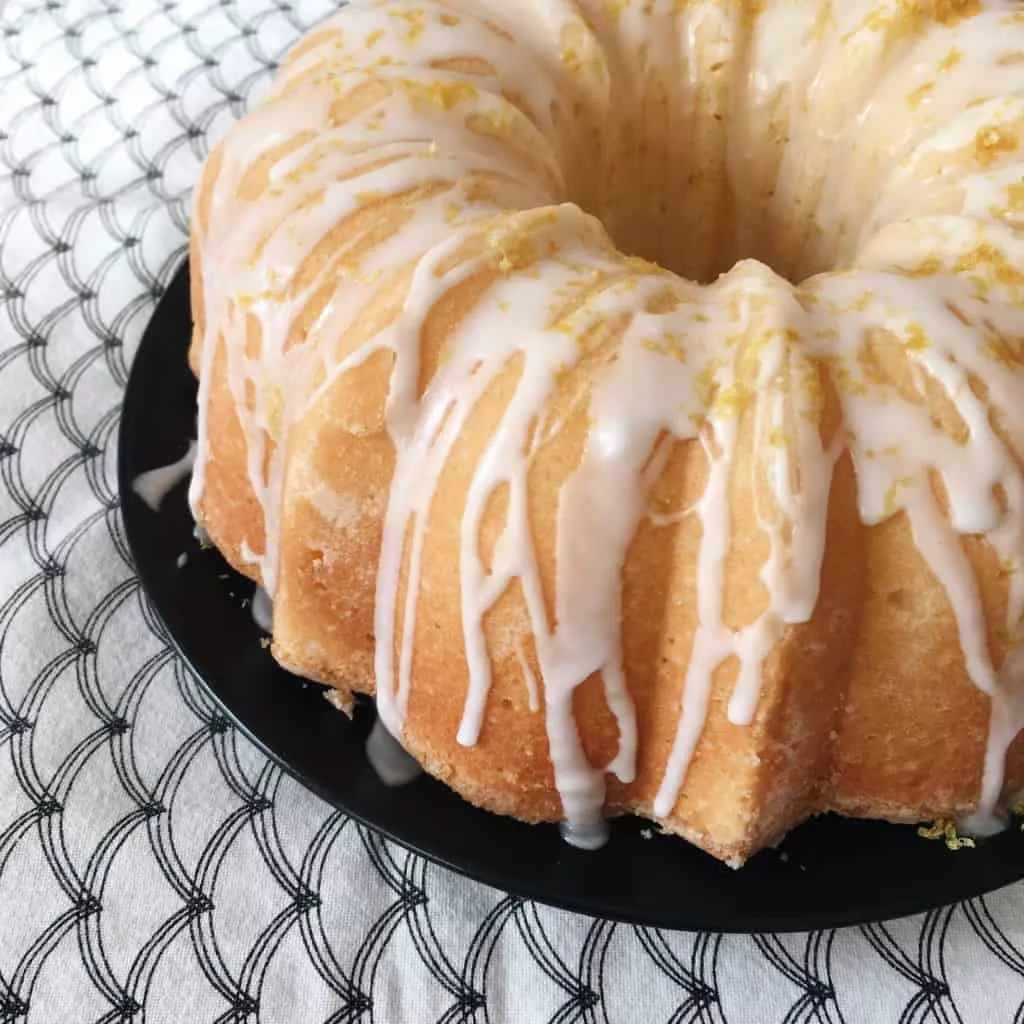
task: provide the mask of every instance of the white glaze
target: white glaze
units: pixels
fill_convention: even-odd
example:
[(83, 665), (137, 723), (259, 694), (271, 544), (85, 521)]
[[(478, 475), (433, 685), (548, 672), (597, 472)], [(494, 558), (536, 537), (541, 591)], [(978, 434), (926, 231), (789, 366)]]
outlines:
[[(1000, 668), (990, 663), (984, 609), (960, 536), (983, 535), (1008, 568), (1010, 636), (1016, 636), (1024, 607), (1024, 485), (1019, 464), (1024, 383), (1011, 342), (1024, 336), (1024, 274), (1024, 244), (1019, 239), (1020, 141), (1002, 133), (1021, 113), (1019, 66), (997, 56), (1024, 50), (1024, 28), (1008, 3), (990, 2), (973, 18), (921, 27), (896, 0), (659, 4), (538, 1), (512, 25), (498, 0), (441, 4), (353, 0), (311, 49), (286, 64), (266, 103), (232, 131), (211, 189), (211, 224), (202, 240), (207, 332), (201, 358), (197, 457), (189, 499), (199, 519), (209, 450), (208, 407), (217, 331), (224, 337), (228, 382), (247, 442), (247, 472), (266, 524), (262, 550), (242, 546), (270, 594), (275, 592), (284, 461), (289, 426), (341, 376), (384, 350), (395, 356), (385, 421), (398, 458), (384, 524), (376, 593), (376, 668), (380, 720), (400, 737), (408, 708), (422, 555), (431, 502), (463, 425), (480, 397), (515, 357), (522, 362), (518, 384), (469, 484), (460, 537), (461, 616), (469, 678), (457, 742), (478, 742), (492, 680), (483, 619), (514, 580), (523, 588), (538, 672), (520, 647), (516, 651), (530, 708), (543, 706), (555, 779), (572, 836), (593, 836), (601, 827), (606, 771), (628, 783), (635, 773), (636, 725), (622, 665), (619, 583), (629, 543), (644, 516), (657, 526), (698, 517), (697, 626), (686, 672), (678, 729), (653, 809), (665, 817), (676, 805), (705, 722), (714, 673), (731, 657), (740, 668), (728, 708), (730, 722), (749, 725), (757, 711), (762, 665), (788, 627), (807, 621), (817, 606), (832, 469), (847, 450), (856, 468), (860, 519), (872, 526), (903, 512), (920, 553), (948, 596), (969, 677), (992, 701), (978, 821), (991, 817), (1001, 792), (1004, 752), (1024, 719), (1019, 647)], [(581, 463), (561, 489), (557, 522), (555, 620), (549, 623), (526, 507), (526, 477), (539, 445), (560, 426), (546, 419), (557, 378), (579, 367), (594, 327), (624, 322), (614, 359), (596, 375), (589, 397), (590, 429)], [(769, 607), (741, 631), (724, 623), (724, 567), (730, 548), (729, 486), (738, 458), (738, 400), (752, 409), (766, 505), (756, 511), (771, 553), (759, 570)], [(425, 189), (402, 228), (342, 270), (330, 262), (285, 299), (283, 289), (334, 223), (367, 203), (418, 187)], [(661, 439), (701, 439), (710, 465), (706, 490), (692, 508), (666, 517), (648, 508)], [(431, 309), (454, 285), (488, 268), (503, 274), (463, 321), (426, 391), (420, 395), (420, 328)], [(592, 767), (584, 755), (571, 705), (575, 688), (597, 673), (619, 728), (619, 749), (608, 765)], [(334, 356), (338, 340), (389, 268), (413, 266), (401, 315), (343, 358)], [(877, 330), (902, 349), (917, 388), (929, 381), (944, 393), (966, 431), (958, 440), (933, 420), (931, 403), (911, 400), (868, 359)], [(745, 259), (704, 287), (617, 254), (600, 224), (571, 201), (599, 214), (618, 239), (641, 238), (676, 266), (708, 278), (739, 256), (772, 252), (774, 266), (804, 284), (795, 288), (762, 263)], [(665, 149), (641, 165), (627, 155), (658, 113), (644, 99), (654, 80), (706, 86), (671, 89), (664, 112), (673, 130), (649, 136)], [(259, 202), (235, 201), (244, 174), (263, 153), (304, 131), (308, 141), (275, 163)], [(299, 309), (333, 274), (339, 283), (316, 325), (317, 346), (285, 346)], [(841, 403), (843, 426), (826, 449), (817, 426), (817, 367), (825, 366)], [(508, 515), (490, 566), (482, 564), (478, 541), (487, 502), (500, 486), (508, 489)], [(349, 121), (330, 124), (331, 103), (369, 80), (395, 85)], [(660, 168), (688, 162), (705, 170), (688, 183), (677, 220), (644, 212), (680, 204), (677, 182)], [(714, 235), (729, 181), (738, 211), (729, 237)], [(469, 74), (437, 64), (478, 54), (495, 73)], [(246, 315), (257, 318), (264, 339), (258, 359), (245, 354)], [(944, 515), (931, 491), (931, 473), (941, 477), (950, 505)], [(513, 258), (524, 235), (534, 248), (525, 269)], [(553, 321), (552, 296), (572, 312)], [(482, 236), (479, 255), (454, 257)], [(652, 313), (667, 291), (678, 305)]]
[(250, 607), (253, 620), (260, 629), (269, 634), (273, 634), (273, 601), (265, 588), (257, 585), (253, 594)]
[(405, 785), (417, 778), (422, 772), (420, 765), (401, 745), (384, 726), (379, 717), (375, 721), (366, 743), (366, 755), (368, 761), (381, 781), (387, 786), (396, 787)]
[(568, 844), (579, 849), (587, 851), (594, 851), (600, 849), (607, 843), (610, 831), (608, 824), (604, 819), (595, 823), (587, 824), (576, 824), (567, 821), (560, 823), (559, 829), (562, 839)]
[(191, 441), (187, 451), (179, 460), (167, 465), (158, 467), (140, 474), (132, 481), (132, 489), (153, 512), (157, 511), (166, 495), (191, 472), (195, 461), (197, 448), (196, 441)]

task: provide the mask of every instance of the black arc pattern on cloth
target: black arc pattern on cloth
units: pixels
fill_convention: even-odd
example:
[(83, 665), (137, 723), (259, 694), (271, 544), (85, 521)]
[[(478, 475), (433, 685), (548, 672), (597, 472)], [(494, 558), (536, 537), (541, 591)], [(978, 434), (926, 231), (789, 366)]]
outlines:
[(678, 934), (573, 916), (477, 886), (392, 845), (306, 792), (233, 730), (172, 651), (133, 574), (118, 509), (115, 460), (120, 404), (131, 360), (147, 320), (185, 253), (190, 189), (209, 144), (257, 97), (281, 52), (335, 5), (325, 0), (10, 0), (0, 3), (0, 1022), (131, 1021), (535, 1022), (627, 1023), (1024, 1021), (1024, 886), (892, 924), (785, 936)]

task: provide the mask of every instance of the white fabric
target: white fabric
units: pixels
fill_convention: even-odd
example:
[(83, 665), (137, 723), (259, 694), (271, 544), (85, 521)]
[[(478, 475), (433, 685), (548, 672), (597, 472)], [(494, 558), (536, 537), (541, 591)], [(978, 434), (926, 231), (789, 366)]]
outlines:
[(516, 900), (424, 863), (348, 820), (285, 777), (232, 730), (172, 655), (142, 597), (128, 560), (115, 494), (117, 416), (128, 365), (159, 294), (184, 256), (190, 187), (209, 143), (252, 99), (282, 49), (333, 6), (324, 0), (80, 0), (48, 3), (0, 3), (0, 1022), (167, 1021), (585, 1022), (749, 1022), (1018, 1021), (1024, 1017), (1024, 887), (882, 927), (779, 937), (685, 935), (589, 920)]

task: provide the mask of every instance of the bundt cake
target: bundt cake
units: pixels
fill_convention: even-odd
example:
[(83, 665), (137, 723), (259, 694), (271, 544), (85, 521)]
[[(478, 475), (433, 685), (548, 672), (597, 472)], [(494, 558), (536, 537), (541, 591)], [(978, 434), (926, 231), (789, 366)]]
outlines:
[(636, 812), (734, 864), (824, 809), (899, 822), (956, 817), (983, 831), (1024, 779), (1024, 644), (1024, 371), (1024, 6), (963, 0), (353, 0), (293, 48), (268, 93), (210, 155), (197, 186), (191, 240), (192, 366), (199, 379), (197, 459), (190, 489), (191, 510), (229, 562), (273, 595), (273, 656), (291, 671), (333, 686), (338, 703), (374, 693), (382, 722), (426, 769), (476, 805), (530, 822), (563, 821), (584, 839), (609, 815)]

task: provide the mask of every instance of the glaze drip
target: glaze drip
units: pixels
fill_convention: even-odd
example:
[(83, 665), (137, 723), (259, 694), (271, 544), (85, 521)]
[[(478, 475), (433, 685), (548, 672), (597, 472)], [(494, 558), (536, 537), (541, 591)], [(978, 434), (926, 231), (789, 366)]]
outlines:
[(178, 460), (170, 464), (141, 473), (132, 482), (132, 489), (145, 503), (154, 512), (158, 511), (166, 495), (179, 483), (188, 477), (194, 465), (196, 454), (196, 443), (191, 441), (187, 452)]
[(402, 747), (377, 718), (366, 741), (367, 760), (377, 775), (384, 784), (391, 787), (404, 786), (422, 774), (422, 767)]
[(272, 599), (265, 588), (259, 586), (255, 589), (251, 602), (251, 612), (253, 620), (260, 629), (268, 634), (273, 632), (273, 620), (274, 612)]
[(595, 851), (603, 847), (608, 841), (610, 829), (606, 821), (602, 820), (592, 824), (574, 824), (570, 822), (564, 822), (560, 824), (560, 833), (564, 841), (572, 846), (585, 851)]

